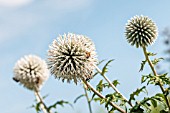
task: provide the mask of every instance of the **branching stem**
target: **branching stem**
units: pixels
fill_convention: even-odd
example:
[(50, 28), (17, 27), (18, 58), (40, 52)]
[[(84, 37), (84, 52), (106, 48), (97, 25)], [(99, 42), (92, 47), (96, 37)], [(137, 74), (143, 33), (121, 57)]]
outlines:
[[(154, 76), (158, 76), (156, 71), (152, 63), (149, 58), (146, 48), (147, 47), (143, 47), (143, 51), (146, 59), (154, 75)], [(170, 112), (170, 107), (168, 99), (166, 95), (165, 94), (165, 90), (160, 82), (158, 82), (158, 84), (161, 90), (164, 95), (165, 100), (169, 110)]]
[(42, 97), (41, 96), (39, 91), (35, 90), (34, 89), (34, 93), (38, 103), (40, 103), (40, 106), (43, 112), (46, 113), (50, 113), (52, 112), (48, 111), (48, 109), (44, 102), (43, 101)]
[[(87, 88), (89, 88), (99, 97), (103, 99), (105, 99), (105, 97), (91, 86), (91, 84), (84, 80), (83, 82), (89, 87)], [(125, 111), (117, 105), (111, 102), (109, 102), (110, 105), (115, 108), (120, 112), (123, 113), (128, 113)]]
[(107, 75), (106, 77), (103, 73), (102, 75), (102, 71), (95, 65), (94, 65), (96, 69), (104, 78), (115, 91), (116, 92), (121, 95), (124, 100), (132, 107), (133, 107), (132, 104), (127, 100), (129, 99), (125, 99), (127, 98), (121, 93), (120, 92), (112, 83), (107, 77)]
[(87, 89), (85, 88), (85, 84), (83, 84), (84, 89), (86, 98), (88, 103), (89, 111), (91, 113), (92, 113), (91, 101), (88, 96)]

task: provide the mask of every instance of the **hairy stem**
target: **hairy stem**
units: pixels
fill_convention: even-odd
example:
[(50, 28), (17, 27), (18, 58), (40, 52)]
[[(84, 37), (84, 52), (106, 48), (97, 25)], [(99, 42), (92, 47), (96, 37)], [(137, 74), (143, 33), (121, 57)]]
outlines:
[(88, 103), (89, 111), (91, 113), (92, 113), (91, 100), (89, 99), (87, 91), (85, 87), (85, 84), (83, 84), (84, 89), (86, 98)]
[(102, 71), (95, 65), (94, 65), (96, 69), (104, 78), (115, 91), (116, 92), (121, 95), (124, 100), (132, 107), (134, 107), (132, 105), (125, 96), (121, 93), (120, 92), (112, 83), (107, 77), (107, 75), (106, 77), (103, 73), (102, 75)]
[[(105, 99), (105, 97), (91, 86), (91, 84), (84, 80), (83, 81), (88, 87), (88, 88), (92, 89), (90, 90), (92, 91), (99, 97), (103, 99)], [(110, 105), (115, 108), (120, 112), (123, 113), (128, 113), (126, 111), (121, 108), (117, 105), (111, 102), (109, 102)]]
[[(143, 47), (143, 51), (146, 59), (154, 75), (154, 76), (158, 76), (156, 71), (152, 63), (149, 58), (146, 48), (147, 47)], [(166, 95), (165, 94), (165, 90), (160, 82), (158, 82), (158, 84), (161, 90), (164, 95), (165, 100), (169, 110), (170, 112), (170, 107), (168, 99)]]
[(41, 96), (39, 91), (35, 90), (34, 93), (38, 103), (40, 103), (41, 110), (45, 113), (50, 113), (52, 112), (48, 111), (48, 109), (44, 102), (43, 101), (42, 97)]

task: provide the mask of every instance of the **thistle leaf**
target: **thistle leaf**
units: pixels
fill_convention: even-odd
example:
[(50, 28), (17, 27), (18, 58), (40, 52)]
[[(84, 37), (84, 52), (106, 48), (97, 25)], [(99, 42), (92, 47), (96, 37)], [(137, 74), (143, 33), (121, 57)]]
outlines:
[(141, 66), (139, 72), (143, 71), (145, 65), (147, 61), (148, 60), (144, 60), (143, 62), (142, 60)]
[(153, 65), (159, 64), (158, 63), (162, 60), (164, 60), (164, 58), (155, 58), (155, 59), (151, 61)]
[(156, 53), (155, 53), (147, 52), (148, 57), (149, 56), (154, 56), (158, 54)]
[(73, 107), (72, 104), (71, 105), (68, 101), (60, 100), (62, 101), (58, 101), (52, 105), (48, 107), (48, 111), (49, 111), (53, 108), (56, 108), (58, 104), (59, 105), (63, 107), (65, 105), (63, 104), (68, 104), (72, 107)]
[(109, 64), (115, 59), (112, 59), (108, 61), (105, 65), (102, 70), (102, 73), (100, 74), (104, 75), (107, 71), (108, 73), (108, 68)]
[(85, 94), (81, 94), (81, 95), (77, 97), (74, 101), (75, 104), (80, 98), (81, 98), (85, 96)]
[(147, 92), (146, 89), (146, 87), (144, 85), (143, 87), (138, 89), (131, 94), (130, 95), (129, 103), (130, 101), (130, 104), (132, 100), (135, 100), (135, 96), (137, 96), (142, 92)]

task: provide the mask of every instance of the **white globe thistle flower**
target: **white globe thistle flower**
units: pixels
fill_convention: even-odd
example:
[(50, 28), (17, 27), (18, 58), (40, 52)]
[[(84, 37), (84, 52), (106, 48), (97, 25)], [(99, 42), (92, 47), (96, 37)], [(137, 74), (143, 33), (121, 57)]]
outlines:
[(43, 83), (47, 80), (49, 76), (49, 72), (46, 62), (39, 57), (34, 55), (27, 55), (29, 56), (25, 56), (19, 60), (17, 62), (14, 67), (14, 75), (13, 80), (15, 80), (15, 81), (20, 83), (21, 84), (25, 87), (31, 90), (38, 90), (42, 87)]
[(126, 30), (125, 34), (127, 38), (127, 40), (131, 45), (135, 45), (137, 48), (140, 47), (145, 47), (152, 44), (153, 43), (154, 43), (158, 35), (158, 32), (156, 24), (149, 18), (146, 16), (133, 16), (135, 17), (131, 18), (126, 25)]
[(80, 35), (69, 33), (68, 34), (60, 35), (59, 36), (56, 40), (53, 41), (48, 52), (48, 56), (49, 56), (48, 60), (48, 64), (51, 71), (51, 74), (54, 74), (56, 78), (62, 79), (62, 81), (67, 80), (67, 82), (70, 82), (72, 79), (77, 85), (77, 82), (83, 79), (86, 80), (92, 78), (93, 72), (94, 68), (95, 69), (94, 65), (97, 63), (97, 59), (96, 55), (95, 46), (93, 42), (87, 37), (83, 35)]

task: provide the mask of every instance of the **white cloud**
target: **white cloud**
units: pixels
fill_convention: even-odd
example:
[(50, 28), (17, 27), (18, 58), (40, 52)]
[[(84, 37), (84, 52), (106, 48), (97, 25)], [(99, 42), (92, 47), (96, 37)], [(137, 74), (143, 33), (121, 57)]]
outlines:
[(26, 5), (32, 2), (32, 0), (0, 0), (0, 6), (7, 7), (18, 7)]
[[(12, 9), (18, 7), (23, 6), (30, 3), (34, 0), (0, 0), (0, 8), (1, 10), (1, 6), (5, 6), (7, 7), (0, 11), (0, 14), (2, 18), (0, 18), (0, 44), (1, 44), (11, 39), (18, 38), (23, 34), (25, 34), (30, 31), (29, 30), (34, 28), (34, 26), (39, 26), (43, 23), (44, 24), (48, 23), (48, 26), (50, 21), (54, 21), (54, 19), (56, 23), (57, 18), (59, 21), (63, 16), (64, 15), (71, 11), (79, 11), (79, 10), (88, 8), (92, 2), (94, 0), (51, 0), (39, 1), (38, 0), (39, 4), (30, 4), (33, 6), (32, 9), (33, 10), (25, 10), (21, 9), (15, 10), (5, 10), (12, 7)], [(25, 9), (29, 9), (29, 6), (28, 8)]]
[(87, 6), (91, 3), (92, 0), (57, 0), (56, 2), (56, 6), (63, 9), (74, 9), (83, 8)]
[(62, 12), (60, 13), (71, 11), (82, 9), (84, 9), (91, 5), (91, 3), (95, 0), (45, 0), (44, 2), (43, 0), (41, 4), (38, 4), (42, 7), (48, 7), (48, 10), (51, 10), (49, 9), (54, 10), (60, 12), (58, 13)]

